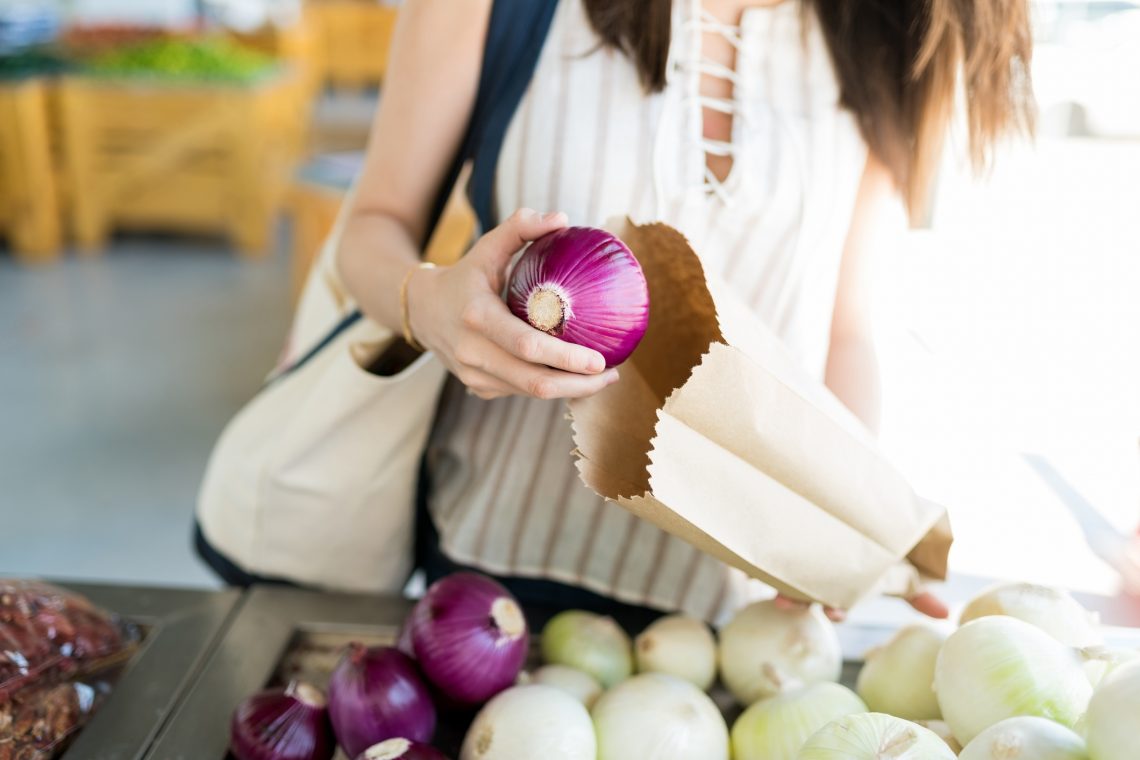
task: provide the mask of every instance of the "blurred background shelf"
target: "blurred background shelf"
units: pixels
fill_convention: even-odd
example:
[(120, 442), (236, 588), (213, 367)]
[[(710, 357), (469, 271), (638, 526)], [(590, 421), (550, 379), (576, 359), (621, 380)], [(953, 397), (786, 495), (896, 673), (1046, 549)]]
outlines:
[(43, 262), (55, 259), (60, 251), (62, 237), (54, 162), (50, 143), (49, 116), (50, 83), (41, 77), (0, 83), (0, 235), (5, 236), (18, 260), (25, 263)]

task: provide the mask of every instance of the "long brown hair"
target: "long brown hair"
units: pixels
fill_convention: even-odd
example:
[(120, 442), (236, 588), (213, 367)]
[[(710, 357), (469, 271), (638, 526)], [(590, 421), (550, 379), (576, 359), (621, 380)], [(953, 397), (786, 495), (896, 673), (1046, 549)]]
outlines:
[[(839, 79), (842, 105), (853, 111), (869, 148), (891, 172), (914, 217), (923, 211), (960, 84), (965, 96), (971, 157), (977, 169), (987, 164), (994, 142), (1006, 132), (1032, 131), (1034, 113), (1029, 70), (1032, 48), (1027, 0), (799, 0), (805, 12), (814, 12), (818, 18)], [(589, 20), (605, 44), (625, 52), (635, 64), (647, 91), (664, 89), (670, 35), (672, 0), (584, 0)]]

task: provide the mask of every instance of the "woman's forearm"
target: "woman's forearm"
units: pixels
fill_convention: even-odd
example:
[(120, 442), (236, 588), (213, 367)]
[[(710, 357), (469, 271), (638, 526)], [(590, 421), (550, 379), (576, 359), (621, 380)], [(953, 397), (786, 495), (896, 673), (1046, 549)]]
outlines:
[(881, 417), (881, 386), (877, 354), (873, 341), (868, 338), (851, 335), (833, 338), (829, 352), (825, 375), (825, 385), (873, 432), (878, 433)]
[(379, 212), (359, 210), (353, 212), (346, 224), (337, 255), (338, 273), (348, 292), (368, 317), (398, 333), (403, 328), (399, 292), (402, 281), (409, 271), (418, 264), (420, 255), (418, 247), (405, 226), (391, 216)]

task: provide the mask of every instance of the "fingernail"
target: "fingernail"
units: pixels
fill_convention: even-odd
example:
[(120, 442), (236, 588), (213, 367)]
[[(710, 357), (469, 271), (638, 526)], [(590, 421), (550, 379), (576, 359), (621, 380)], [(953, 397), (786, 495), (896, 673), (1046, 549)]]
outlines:
[(620, 378), (618, 371), (615, 369), (611, 369), (607, 384), (613, 384), (617, 382)]

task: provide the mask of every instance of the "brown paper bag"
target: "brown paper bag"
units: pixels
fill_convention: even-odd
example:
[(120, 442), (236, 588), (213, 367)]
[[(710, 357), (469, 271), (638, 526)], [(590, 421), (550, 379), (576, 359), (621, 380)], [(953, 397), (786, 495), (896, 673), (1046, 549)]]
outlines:
[(620, 370), (621, 380), (593, 397), (569, 402), (579, 467), (583, 481), (595, 491), (664, 530), (789, 595), (846, 608), (872, 592), (906, 594), (918, 589), (923, 577), (944, 578), (951, 536), (945, 509), (918, 496), (878, 450), (872, 436), (838, 400), (800, 368), (781, 341), (720, 283), (708, 281), (696, 255), (681, 234), (665, 224), (635, 225), (627, 220), (611, 226), (639, 259), (650, 287), (650, 324), (642, 343)]

